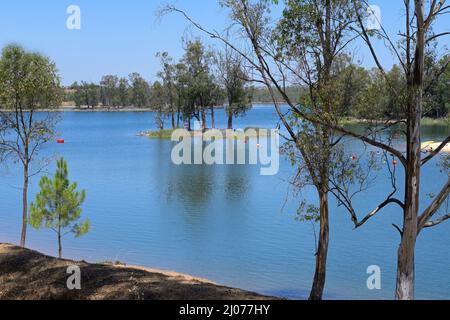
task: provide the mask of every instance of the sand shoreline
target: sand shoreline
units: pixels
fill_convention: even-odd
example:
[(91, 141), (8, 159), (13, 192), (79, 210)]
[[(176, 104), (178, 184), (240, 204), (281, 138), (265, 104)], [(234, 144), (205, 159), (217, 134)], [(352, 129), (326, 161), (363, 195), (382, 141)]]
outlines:
[[(426, 151), (427, 152), (432, 152), (440, 147), (440, 145), (444, 142), (428, 141), (422, 143), (422, 150)], [(450, 153), (450, 142), (446, 144), (441, 151), (441, 152), (446, 153)]]
[[(166, 271), (140, 266), (135, 266), (92, 263), (54, 258), (32, 250), (22, 248), (9, 244), (0, 244), (0, 300), (267, 300), (278, 299), (239, 289), (219, 285), (209, 280), (171, 271)], [(67, 273), (67, 267), (76, 265), (81, 269), (81, 290), (68, 290), (67, 285), (67, 279), (71, 275)]]

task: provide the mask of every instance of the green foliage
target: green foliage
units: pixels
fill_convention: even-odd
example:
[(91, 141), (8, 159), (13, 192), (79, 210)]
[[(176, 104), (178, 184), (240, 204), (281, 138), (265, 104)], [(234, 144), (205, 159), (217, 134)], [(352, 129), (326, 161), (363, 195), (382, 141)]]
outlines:
[(138, 73), (133, 73), (129, 75), (130, 91), (130, 99), (131, 105), (139, 108), (148, 107), (150, 103), (150, 97), (151, 91), (150, 86), (146, 80)]
[(117, 96), (118, 104), (123, 107), (129, 106), (130, 104), (130, 88), (128, 80), (125, 78), (120, 78), (117, 90)]
[(203, 45), (199, 40), (194, 41), (189, 41), (186, 46), (185, 52), (182, 61), (186, 66), (185, 70), (186, 72), (183, 76), (185, 81), (187, 81), (187, 85), (185, 93), (186, 103), (183, 114), (186, 118), (191, 119), (193, 116), (199, 118), (200, 114), (206, 112), (209, 107), (213, 102), (214, 97), (211, 91), (214, 90), (213, 78), (210, 72), (210, 67), (212, 60), (212, 53), (206, 50)]
[(156, 112), (155, 117), (156, 123), (158, 127), (160, 130), (164, 130), (164, 121), (167, 104), (165, 87), (158, 81), (156, 81), (152, 86), (152, 92), (151, 99), (150, 99), (152, 107)]
[(69, 88), (75, 91), (65, 98), (67, 99), (73, 99), (77, 107), (86, 106), (91, 109), (100, 105), (100, 104), (104, 107), (111, 107), (115, 108), (133, 106), (139, 108), (149, 107), (150, 101), (150, 84), (137, 73), (133, 73), (129, 75), (128, 79), (123, 77), (121, 78), (115, 75), (107, 75), (103, 76), (99, 84), (91, 83), (87, 83), (83, 81), (79, 84), (76, 82)]
[[(253, 87), (251, 90), (252, 95), (251, 98), (253, 103), (265, 103), (272, 104), (273, 102), (272, 98), (267, 88), (263, 87)], [(304, 88), (297, 86), (290, 86), (285, 88), (286, 93), (291, 101), (298, 103), (299, 101), (300, 95), (304, 92)], [(275, 94), (275, 100), (281, 103), (284, 103), (284, 99), (278, 91)]]
[(3, 48), (0, 64), (0, 104), (2, 108), (12, 110), (16, 109), (19, 105), (22, 109), (35, 110), (42, 108), (55, 108), (59, 106), (63, 95), (60, 85), (60, 81), (55, 64), (45, 57), (37, 53), (27, 53), (22, 47), (15, 45), (11, 45)]
[[(206, 50), (203, 44), (198, 40), (186, 42), (185, 51), (182, 59), (177, 63), (173, 63), (173, 59), (166, 52), (156, 54), (160, 60), (162, 69), (158, 74), (160, 81), (155, 82), (152, 87), (152, 95), (151, 99), (152, 107), (157, 110), (156, 119), (158, 125), (162, 130), (164, 123), (164, 118), (171, 114), (173, 128), (177, 126), (181, 116), (190, 122), (192, 118), (201, 119), (206, 127), (206, 115), (209, 110), (213, 111), (215, 106), (221, 103), (222, 95), (222, 91), (213, 72), (211, 67), (213, 60), (212, 52)], [(177, 125), (175, 122), (175, 114), (177, 114), (176, 118)]]
[(252, 89), (248, 85), (248, 77), (244, 70), (243, 59), (237, 54), (231, 51), (227, 48), (224, 53), (217, 53), (216, 58), (216, 63), (218, 70), (220, 82), (224, 89), (224, 93), (226, 104), (225, 110), (229, 119), (229, 129), (232, 128), (232, 118), (242, 116), (252, 107)]
[(101, 101), (103, 106), (118, 107), (119, 104), (118, 99), (118, 90), (119, 78), (115, 75), (105, 75), (100, 82)]
[(425, 61), (426, 61), (427, 74), (428, 78), (433, 78), (440, 73), (442, 75), (436, 80), (432, 82), (428, 81), (428, 89), (425, 93), (424, 102), (424, 115), (428, 117), (437, 118), (441, 118), (450, 115), (450, 65), (446, 64), (447, 56), (442, 57), (438, 62), (435, 55), (437, 50), (428, 54)]
[(161, 129), (159, 130), (146, 132), (146, 136), (152, 139), (157, 139), (170, 140), (174, 131), (174, 129)]
[[(85, 200), (86, 194), (85, 190), (77, 191), (77, 183), (70, 183), (68, 176), (68, 168), (67, 163), (62, 157), (57, 163), (57, 169), (53, 179), (45, 176), (41, 178), (39, 185), (40, 189), (35, 201), (30, 206), (29, 222), (31, 226), (37, 229), (46, 228), (53, 230), (58, 234), (58, 239), (67, 233), (72, 233), (77, 237), (81, 237), (90, 231), (90, 224), (89, 219), (79, 223), (82, 211), (81, 207)], [(69, 230), (63, 234), (64, 229)]]
[(73, 99), (77, 107), (87, 106), (88, 108), (92, 108), (96, 107), (99, 103), (100, 99), (100, 88), (96, 84), (92, 83), (87, 83), (82, 81), (80, 86), (76, 81), (70, 88), (75, 91), (73, 95)]
[(30, 164), (35, 161), (42, 146), (53, 138), (56, 122), (58, 118), (57, 113), (49, 112), (42, 112), (44, 116), (36, 117), (35, 113), (44, 109), (54, 109), (60, 106), (63, 91), (60, 86), (60, 81), (55, 64), (45, 57), (37, 53), (29, 53), (19, 46), (15, 45), (4, 47), (0, 61), (0, 108), (7, 110), (0, 113), (0, 150), (1, 156), (12, 156), (21, 163), (23, 169), (22, 220), (21, 247), (25, 246), (26, 238), (28, 203), (27, 199), (29, 178), (34, 174), (30, 172)]
[[(30, 163), (33, 155), (27, 151), (33, 150), (37, 153), (39, 146), (53, 138), (55, 117), (51, 115), (44, 119), (37, 119), (33, 117), (34, 112), (44, 108), (53, 109), (59, 106), (63, 93), (56, 67), (49, 59), (36, 53), (25, 52), (20, 46), (13, 45), (4, 47), (0, 61), (0, 107), (9, 111), (0, 114), (1, 122), (6, 125), (0, 133), (0, 144), (6, 153), (15, 154), (24, 165)], [(14, 137), (9, 133), (15, 133)]]
[(315, 223), (320, 221), (320, 209), (316, 206), (311, 204), (307, 204), (306, 200), (302, 200), (297, 211), (297, 220), (301, 222), (311, 222)]

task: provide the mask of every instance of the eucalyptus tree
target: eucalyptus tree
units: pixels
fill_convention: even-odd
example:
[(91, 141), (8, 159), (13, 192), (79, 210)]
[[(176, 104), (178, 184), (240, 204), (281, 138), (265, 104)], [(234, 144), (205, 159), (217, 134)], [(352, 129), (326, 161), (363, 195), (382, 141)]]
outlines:
[(165, 89), (163, 85), (159, 81), (155, 81), (151, 88), (151, 93), (150, 102), (153, 108), (156, 112), (155, 116), (155, 120), (159, 130), (164, 130), (164, 120), (166, 115), (167, 109), (167, 102), (164, 96), (165, 94)]
[[(421, 191), (420, 176), (421, 168), (435, 158), (450, 141), (448, 136), (436, 149), (426, 152), (422, 151), (420, 126), (423, 113), (424, 96), (436, 78), (441, 77), (450, 62), (447, 54), (442, 67), (429, 78), (425, 78), (425, 56), (426, 48), (431, 42), (449, 35), (446, 31), (434, 33), (431, 27), (449, 11), (445, 0), (403, 0), (404, 10), (405, 30), (399, 34), (403, 39), (400, 45), (396, 45), (383, 26), (377, 30), (368, 30), (364, 22), (370, 12), (366, 1), (352, 0), (327, 0), (323, 1), (293, 0), (286, 3), (300, 8), (299, 12), (294, 12), (290, 17), (298, 22), (293, 29), (303, 31), (303, 18), (310, 20), (315, 14), (317, 3), (326, 8), (324, 14), (316, 18), (314, 28), (323, 30), (319, 35), (320, 52), (315, 50), (315, 46), (304, 45), (309, 42), (308, 33), (293, 34), (292, 46), (305, 47), (309, 52), (292, 55), (280, 54), (283, 48), (274, 47), (266, 31), (274, 28), (267, 14), (271, 0), (230, 0), (221, 2), (231, 10), (233, 23), (238, 26), (251, 49), (251, 55), (241, 50), (234, 44), (217, 32), (207, 30), (193, 20), (184, 12), (173, 7), (167, 7), (168, 12), (180, 12), (198, 28), (212, 37), (220, 40), (241, 54), (260, 74), (272, 97), (278, 92), (289, 106), (290, 112), (298, 118), (321, 128), (327, 128), (336, 134), (359, 140), (364, 143), (380, 149), (387, 155), (394, 157), (394, 165), (399, 164), (405, 173), (403, 199), (398, 198), (397, 178), (391, 174), (391, 186), (392, 190), (380, 204), (366, 215), (360, 218), (350, 196), (341, 188), (337, 188), (337, 196), (349, 212), (356, 229), (361, 227), (389, 205), (397, 205), (403, 216), (403, 226), (395, 226), (401, 237), (397, 260), (396, 299), (414, 299), (414, 261), (416, 241), (422, 231), (440, 224), (450, 218), (450, 213), (443, 213), (440, 217), (436, 217), (442, 204), (447, 200), (450, 192), (450, 176), (425, 210), (420, 211), (419, 202)], [(330, 64), (317, 57), (333, 57), (330, 47), (330, 40), (342, 37), (345, 33), (337, 32), (327, 39), (326, 34), (330, 34), (332, 25), (341, 24), (343, 30), (353, 30), (354, 39), (362, 40), (367, 47), (388, 88), (392, 88), (386, 71), (381, 62), (373, 42), (373, 36), (383, 39), (404, 73), (403, 79), (406, 90), (401, 102), (403, 106), (400, 119), (389, 119), (379, 128), (370, 127), (363, 133), (341, 126), (332, 113), (309, 111), (292, 101), (285, 91), (286, 79), (294, 78), (301, 83), (310, 83), (308, 66), (321, 67), (329, 70)], [(406, 150), (393, 146), (391, 136), (386, 137), (379, 132), (398, 125), (402, 126), (403, 140)], [(336, 11), (340, 19), (332, 18), (331, 9), (336, 6), (346, 6), (341, 10)], [(330, 96), (331, 90), (325, 85), (321, 91), (324, 97)], [(284, 125), (289, 128), (288, 122), (279, 111), (279, 107), (274, 103)], [(349, 38), (343, 45), (350, 45), (353, 39)], [(295, 132), (289, 132), (291, 137), (295, 140)]]
[(209, 80), (207, 86), (205, 94), (206, 100), (208, 104), (210, 112), (211, 120), (211, 128), (216, 128), (215, 117), (215, 106), (223, 105), (224, 97), (224, 91), (221, 86), (220, 82), (214, 74), (210, 74)]
[(130, 102), (130, 88), (129, 84), (128, 79), (122, 77), (122, 78), (119, 79), (117, 90), (117, 97), (118, 105), (124, 107), (129, 106)]
[(22, 206), (22, 227), (20, 244), (23, 248), (26, 244), (28, 203), (28, 189), (30, 177), (40, 172), (42, 163), (32, 166), (38, 159), (39, 152), (45, 144), (53, 139), (56, 122), (59, 114), (47, 110), (59, 108), (62, 96), (60, 81), (55, 64), (48, 58), (36, 53), (27, 52), (19, 46), (11, 45), (3, 49), (0, 61), (0, 105), (2, 110), (0, 114), (2, 124), (6, 127), (0, 133), (0, 147), (6, 155), (14, 157), (22, 166), (23, 171)]
[[(348, 180), (353, 180), (358, 166), (347, 168), (341, 176), (346, 178), (339, 181), (334, 180), (333, 173), (340, 168), (340, 164), (345, 163), (345, 152), (338, 146), (343, 137), (335, 135), (329, 125), (339, 123), (348, 99), (349, 88), (342, 88), (341, 83), (352, 75), (342, 75), (349, 64), (343, 55), (350, 40), (347, 28), (353, 18), (347, 1), (311, 0), (298, 1), (288, 0), (281, 18), (272, 34), (272, 42), (265, 42), (275, 57), (280, 76), (288, 80), (287, 70), (294, 69), (288, 59), (300, 61), (295, 67), (295, 81), (306, 86), (306, 92), (299, 92), (300, 103), (295, 106), (303, 112), (317, 116), (324, 123), (306, 122), (295, 112), (289, 118), (284, 115), (275, 100), (275, 94), (267, 73), (263, 71), (261, 76), (272, 95), (279, 117), (290, 134), (290, 141), (296, 146), (295, 150), (301, 155), (300, 160), (294, 162), (298, 169), (296, 180), (300, 177), (313, 185), (317, 191), (319, 202), (317, 219), (320, 226), (317, 247), (315, 272), (309, 300), (321, 300), (325, 288), (329, 240), (329, 197)], [(262, 43), (264, 35), (270, 31), (265, 20), (266, 7), (264, 2), (255, 5), (248, 13), (247, 19), (240, 15), (246, 10), (244, 1), (239, 3), (231, 1), (227, 3), (232, 9), (234, 17), (244, 25), (249, 17), (255, 20), (248, 24), (247, 34), (257, 40), (253, 43)], [(259, 50), (256, 56), (260, 64), (264, 61)], [(304, 188), (301, 182), (297, 187)], [(368, 173), (360, 176), (366, 178)], [(259, 45), (254, 45), (256, 51)], [(308, 211), (302, 214), (308, 216)]]
[[(336, 106), (339, 107), (338, 114), (343, 117), (354, 117), (368, 119), (375, 116), (368, 113), (367, 107), (366, 95), (375, 91), (369, 88), (371, 81), (371, 75), (370, 71), (352, 62), (352, 58), (347, 55), (341, 55), (336, 58), (335, 64), (332, 69), (336, 79), (336, 92), (341, 93), (336, 97), (337, 101)], [(304, 87), (301, 92), (305, 92), (306, 87)]]
[(217, 53), (215, 59), (218, 71), (218, 77), (221, 84), (224, 89), (224, 92), (226, 103), (225, 111), (228, 118), (228, 129), (233, 129), (233, 118), (245, 115), (252, 107), (252, 101), (251, 91), (248, 85), (249, 81), (249, 76), (246, 75), (244, 68), (244, 62), (241, 56), (226, 46), (224, 50), (225, 51)]
[[(405, 189), (402, 201), (396, 201), (402, 210), (403, 216), (403, 226), (398, 228), (401, 238), (398, 254), (396, 291), (396, 299), (414, 299), (415, 259), (415, 249), (418, 236), (424, 229), (436, 226), (450, 218), (450, 213), (444, 214), (440, 217), (434, 218), (442, 205), (448, 198), (450, 191), (450, 177), (425, 210), (420, 210), (421, 178), (421, 170), (427, 164), (450, 142), (450, 136), (445, 139), (437, 148), (425, 155), (422, 146), (421, 122), (424, 110), (424, 98), (436, 80), (442, 76), (450, 62), (450, 56), (446, 55), (440, 69), (427, 76), (425, 62), (427, 49), (435, 41), (449, 35), (448, 31), (433, 33), (433, 27), (438, 19), (444, 17), (448, 12), (448, 5), (445, 0), (405, 0), (404, 7), (405, 30), (401, 34), (403, 38), (402, 45), (397, 46), (383, 27), (374, 34), (384, 39), (400, 65), (404, 75), (403, 79), (406, 89), (404, 105), (401, 111), (404, 125), (403, 140), (406, 145), (406, 151), (398, 149), (388, 150), (398, 158), (405, 171)], [(386, 74), (385, 69), (373, 44), (373, 39), (364, 24), (362, 11), (368, 9), (353, 0), (358, 19), (358, 30), (367, 45), (378, 68), (382, 74)], [(380, 210), (376, 210), (371, 216), (375, 215)], [(379, 142), (371, 140), (372, 145)], [(378, 146), (387, 150), (385, 145)], [(389, 77), (385, 80), (389, 83)]]
[(193, 111), (192, 115), (199, 120), (201, 120), (203, 129), (207, 128), (206, 117), (211, 102), (210, 100), (212, 96), (210, 93), (211, 85), (210, 66), (212, 58), (212, 53), (206, 50), (200, 40), (196, 40), (187, 42), (185, 52), (182, 61), (187, 67), (187, 77), (188, 81), (187, 94), (190, 106), (187, 107)]
[(164, 88), (164, 96), (168, 106), (171, 119), (172, 128), (174, 129), (176, 126), (175, 118), (176, 108), (176, 94), (177, 94), (175, 86), (175, 66), (172, 59), (167, 52), (166, 52), (156, 54), (160, 58), (160, 62), (162, 67), (162, 71), (158, 72), (158, 76), (161, 80)]
[(129, 75), (130, 91), (130, 101), (132, 105), (136, 107), (141, 108), (145, 107), (149, 105), (150, 93), (150, 86), (146, 80), (138, 73), (133, 73)]
[(188, 123), (188, 129), (191, 130), (191, 120), (195, 117), (197, 117), (196, 97), (195, 92), (192, 88), (192, 76), (187, 65), (182, 61), (181, 61), (175, 65), (175, 84), (177, 100), (177, 108), (178, 122), (182, 116), (184, 121)]
[[(225, 6), (231, 9), (234, 24), (242, 27), (244, 39), (248, 38), (254, 52), (243, 52), (235, 45), (217, 33), (207, 31), (194, 22), (197, 27), (208, 33), (211, 37), (221, 39), (228, 47), (221, 63), (231, 109), (230, 116), (236, 111), (244, 110), (249, 103), (244, 87), (247, 77), (243, 72), (243, 60), (259, 73), (259, 79), (251, 79), (261, 83), (267, 87), (279, 117), (289, 134), (286, 152), (298, 169), (297, 177), (302, 177), (302, 183), (297, 179), (292, 183), (300, 189), (306, 183), (311, 184), (316, 188), (319, 199), (319, 205), (317, 219), (320, 223), (320, 232), (316, 255), (316, 269), (310, 299), (322, 299), (325, 284), (329, 237), (329, 194), (333, 188), (329, 185), (332, 158), (342, 154), (334, 151), (333, 149), (342, 139), (332, 134), (332, 130), (327, 125), (304, 121), (295, 113), (288, 117), (282, 112), (276, 91), (265, 69), (270, 67), (264, 60), (263, 53), (267, 51), (277, 57), (288, 56), (306, 56), (297, 70), (305, 74), (296, 84), (300, 83), (307, 86), (306, 94), (299, 90), (298, 95), (302, 95), (302, 103), (296, 106), (302, 108), (304, 112), (308, 112), (318, 115), (327, 123), (336, 123), (340, 120), (335, 100), (341, 93), (338, 87), (340, 70), (333, 71), (337, 58), (347, 44), (346, 29), (352, 15), (343, 14), (348, 7), (348, 3), (336, 1), (332, 7), (327, 1), (288, 1), (284, 15), (276, 30), (270, 30), (267, 25), (269, 20), (266, 16), (268, 8), (268, 1), (220, 1)], [(274, 59), (274, 64), (279, 70), (283, 89), (287, 87), (287, 78), (281, 72), (286, 66)], [(299, 38), (303, 39), (300, 45), (294, 42)], [(264, 43), (265, 47), (261, 47), (260, 43)], [(326, 21), (318, 22), (327, 17)], [(301, 203), (299, 210), (304, 207)]]
[[(413, 1), (404, 1), (406, 30), (402, 34), (405, 38), (402, 46), (396, 46), (382, 25), (379, 30), (368, 30), (364, 23), (365, 15), (368, 11), (365, 3), (358, 1), (344, 1), (349, 4), (353, 7), (340, 13), (344, 15), (353, 11), (356, 17), (355, 23), (348, 25), (355, 30), (355, 37), (360, 37), (368, 47), (377, 67), (384, 77), (389, 89), (391, 81), (381, 63), (373, 44), (372, 36), (375, 35), (385, 40), (403, 70), (406, 89), (403, 104), (401, 120), (391, 121), (389, 126), (396, 124), (404, 124), (404, 141), (406, 145), (406, 151), (393, 147), (390, 140), (384, 140), (380, 134), (362, 134), (343, 127), (337, 123), (328, 121), (320, 116), (306, 112), (290, 101), (286, 94), (285, 98), (295, 114), (304, 120), (327, 127), (344, 135), (358, 139), (365, 143), (381, 149), (394, 156), (403, 167), (405, 172), (405, 190), (403, 196), (403, 201), (396, 197), (398, 190), (395, 184), (392, 185), (392, 192), (377, 207), (360, 220), (349, 197), (343, 197), (346, 206), (356, 227), (360, 227), (388, 205), (395, 204), (400, 208), (403, 214), (403, 227), (396, 226), (400, 234), (401, 238), (398, 254), (396, 299), (414, 299), (414, 256), (417, 237), (424, 228), (435, 226), (450, 218), (450, 214), (446, 214), (434, 220), (432, 218), (447, 198), (450, 191), (450, 177), (427, 208), (419, 213), (420, 179), (421, 168), (437, 155), (450, 140), (450, 136), (446, 138), (439, 147), (432, 151), (428, 155), (422, 156), (420, 123), (423, 113), (423, 96), (428, 86), (424, 77), (425, 61), (425, 52), (427, 44), (439, 37), (449, 34), (445, 32), (433, 35), (430, 28), (437, 18), (446, 12), (445, 1), (427, 1), (429, 7), (425, 10), (425, 2), (421, 0)], [(254, 38), (254, 34), (249, 34), (254, 50), (265, 77), (276, 89), (283, 94), (283, 88), (268, 65), (266, 59), (271, 56), (263, 42)], [(248, 25), (248, 13), (252, 13), (246, 5), (249, 1), (238, 1), (241, 5), (238, 13), (241, 21)], [(332, 6), (339, 1), (325, 1), (326, 6)], [(286, 65), (285, 61), (281, 61), (276, 57), (272, 56), (277, 61)], [(300, 46), (303, 40), (298, 38), (297, 42)], [(450, 58), (444, 63), (448, 65)], [(294, 1), (299, 4), (304, 1)], [(440, 72), (433, 76), (440, 76)]]
[(113, 107), (117, 107), (119, 103), (118, 102), (118, 92), (119, 80), (118, 76), (114, 75), (106, 75), (104, 76), (103, 76), (100, 82), (101, 92), (101, 97), (102, 105), (104, 106)]
[[(421, 189), (420, 178), (421, 168), (432, 160), (450, 141), (449, 136), (435, 149), (424, 155), (421, 144), (421, 132), (420, 127), (423, 114), (423, 98), (434, 78), (439, 77), (450, 61), (447, 57), (444, 66), (429, 79), (424, 78), (426, 45), (438, 38), (448, 35), (448, 32), (434, 34), (431, 28), (438, 18), (446, 13), (445, 1), (427, 1), (427, 9), (423, 0), (404, 1), (405, 30), (400, 34), (405, 39), (399, 47), (395, 44), (382, 25), (379, 30), (367, 30), (364, 21), (368, 9), (365, 2), (357, 1), (342, 1), (349, 8), (339, 13), (344, 16), (352, 12), (356, 16), (356, 21), (347, 25), (354, 30), (355, 37), (362, 39), (367, 46), (379, 71), (383, 76), (388, 88), (392, 88), (391, 80), (381, 62), (373, 43), (373, 36), (381, 37), (386, 43), (401, 67), (404, 75), (405, 95), (401, 101), (402, 106), (400, 119), (387, 122), (384, 128), (399, 124), (403, 126), (403, 140), (406, 146), (406, 150), (394, 147), (391, 139), (384, 139), (378, 130), (371, 128), (364, 134), (343, 127), (337, 122), (324, 119), (322, 115), (306, 112), (293, 103), (285, 93), (282, 85), (275, 75), (278, 70), (274, 71), (267, 62), (270, 58), (279, 66), (288, 67), (288, 71), (295, 74), (297, 69), (290, 67), (286, 60), (297, 66), (305, 62), (298, 57), (278, 56), (271, 54), (270, 47), (260, 38), (260, 34), (252, 32), (253, 21), (248, 19), (254, 10), (265, 4), (263, 0), (254, 5), (249, 5), (249, 1), (242, 0), (231, 3), (235, 18), (248, 30), (247, 35), (252, 44), (254, 53), (257, 58), (258, 66), (267, 82), (283, 95), (294, 114), (303, 120), (326, 127), (346, 136), (358, 139), (365, 143), (381, 149), (396, 158), (393, 163), (399, 163), (403, 168), (405, 173), (403, 201), (396, 197), (398, 190), (395, 179), (391, 180), (392, 190), (376, 208), (360, 219), (350, 197), (339, 192), (340, 200), (349, 211), (356, 228), (363, 225), (388, 205), (397, 205), (403, 214), (403, 226), (395, 226), (401, 237), (398, 253), (396, 292), (396, 299), (414, 299), (414, 260), (417, 237), (423, 230), (437, 225), (450, 218), (450, 214), (445, 214), (433, 220), (439, 209), (448, 197), (450, 190), (450, 177), (425, 210), (420, 212), (419, 202)], [(333, 6), (341, 1), (323, 1), (327, 7)], [(329, 15), (324, 15), (324, 19), (318, 19), (317, 24), (329, 19)], [(296, 5), (311, 1), (290, 1)], [(296, 43), (301, 46), (304, 38), (297, 38)], [(300, 17), (296, 14), (290, 18)], [(339, 36), (340, 32), (333, 35)]]
[(186, 118), (186, 115), (191, 113), (185, 113), (185, 109), (189, 102), (187, 90), (188, 80), (187, 72), (187, 68), (185, 64), (179, 62), (174, 65), (174, 76), (175, 102), (177, 114), (177, 121), (176, 127), (179, 128), (180, 126), (180, 121), (181, 117)]
[(93, 83), (89, 83), (82, 81), (80, 85), (75, 83), (72, 87), (75, 91), (74, 96), (74, 100), (77, 107), (87, 106), (89, 108), (93, 108), (99, 105), (100, 97), (100, 93), (99, 86)]

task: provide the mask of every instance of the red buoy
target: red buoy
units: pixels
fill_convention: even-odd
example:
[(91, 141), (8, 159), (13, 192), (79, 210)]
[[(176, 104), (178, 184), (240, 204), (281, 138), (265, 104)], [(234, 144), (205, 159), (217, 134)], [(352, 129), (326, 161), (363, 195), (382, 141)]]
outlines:
[(64, 144), (65, 142), (65, 140), (63, 139), (58, 139), (57, 142), (59, 144)]

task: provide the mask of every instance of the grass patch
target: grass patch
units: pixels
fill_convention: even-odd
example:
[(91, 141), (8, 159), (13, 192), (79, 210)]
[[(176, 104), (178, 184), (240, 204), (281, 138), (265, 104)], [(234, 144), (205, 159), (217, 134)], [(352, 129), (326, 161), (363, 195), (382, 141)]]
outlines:
[[(260, 132), (267, 129), (259, 128), (248, 127), (243, 130), (238, 130), (216, 129), (214, 130), (219, 130), (225, 138), (225, 134), (229, 139), (250, 138), (255, 138), (259, 136), (265, 132), (265, 136), (270, 135), (270, 130)], [(171, 140), (174, 129), (166, 129), (164, 130), (160, 130), (143, 132), (139, 134), (139, 135), (154, 139)], [(198, 137), (202, 136), (202, 131), (191, 131), (192, 137)], [(251, 128), (253, 131), (246, 134), (244, 133)]]
[(152, 131), (146, 132), (145, 135), (146, 136), (149, 138), (156, 139), (161, 139), (170, 140), (174, 131), (174, 129), (163, 129), (165, 130)]
[(444, 118), (435, 119), (429, 118), (423, 118), (422, 121), (422, 125), (427, 126), (434, 126), (432, 125), (439, 126), (450, 126), (450, 117), (448, 117)]

